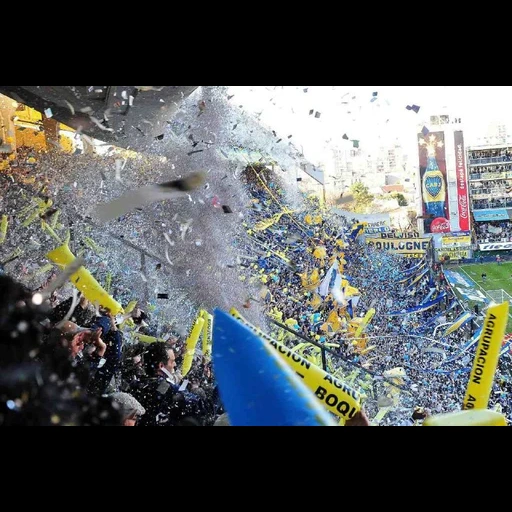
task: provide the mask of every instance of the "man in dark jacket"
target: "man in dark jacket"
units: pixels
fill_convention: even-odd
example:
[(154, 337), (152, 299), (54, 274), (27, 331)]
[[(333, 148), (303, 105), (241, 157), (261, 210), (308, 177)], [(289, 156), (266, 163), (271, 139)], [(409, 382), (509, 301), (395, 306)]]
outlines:
[(175, 378), (176, 358), (172, 346), (166, 343), (155, 343), (150, 345), (144, 355), (144, 361), (146, 376), (131, 389), (131, 393), (142, 405), (146, 409), (146, 413), (140, 422), (138, 426), (189, 426), (193, 425), (200, 426), (204, 425), (206, 412), (205, 404), (199, 397), (185, 390)]

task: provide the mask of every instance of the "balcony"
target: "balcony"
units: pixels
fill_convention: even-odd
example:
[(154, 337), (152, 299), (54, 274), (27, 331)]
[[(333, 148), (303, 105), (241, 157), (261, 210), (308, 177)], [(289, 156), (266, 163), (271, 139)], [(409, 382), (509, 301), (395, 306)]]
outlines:
[(506, 200), (497, 201), (493, 200), (483, 200), (481, 199), (472, 201), (472, 211), (475, 212), (481, 210), (504, 209), (512, 209), (512, 198), (509, 198)]
[(512, 162), (512, 157), (508, 156), (499, 156), (501, 157), (479, 158), (474, 159), (469, 157), (469, 166), (486, 165), (491, 165)]
[(469, 179), (470, 182), (487, 181), (491, 181), (508, 180), (512, 179), (512, 171), (506, 171), (508, 172), (496, 173), (476, 173), (470, 174)]

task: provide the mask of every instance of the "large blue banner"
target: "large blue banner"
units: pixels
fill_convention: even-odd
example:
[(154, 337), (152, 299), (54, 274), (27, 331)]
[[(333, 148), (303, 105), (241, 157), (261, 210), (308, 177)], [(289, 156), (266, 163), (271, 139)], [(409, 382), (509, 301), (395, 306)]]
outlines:
[(464, 301), (469, 302), (480, 302), (488, 304), (490, 301), (481, 291), (462, 288), (457, 288), (457, 289), (461, 295)]
[(445, 269), (444, 274), (449, 284), (453, 287), (461, 286), (467, 288), (475, 288), (477, 287), (476, 283), (467, 276), (465, 276), (457, 272), (446, 270)]
[(469, 276), (453, 271), (445, 270), (444, 274), (451, 287), (459, 292), (463, 300), (467, 302), (477, 302), (488, 303), (489, 299), (479, 290), (477, 289), (477, 285)]

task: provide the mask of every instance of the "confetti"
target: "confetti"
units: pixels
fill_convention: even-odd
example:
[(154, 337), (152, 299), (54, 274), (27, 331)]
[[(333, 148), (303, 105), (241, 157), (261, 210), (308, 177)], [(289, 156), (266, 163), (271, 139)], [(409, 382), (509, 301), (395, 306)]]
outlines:
[(193, 190), (201, 186), (204, 180), (204, 175), (200, 173), (196, 173), (187, 178), (157, 185), (151, 185), (132, 191), (126, 193), (120, 198), (110, 202), (97, 206), (94, 212), (95, 218), (102, 223), (106, 223), (110, 221), (121, 217), (131, 212), (137, 208), (141, 208), (156, 202), (179, 198), (186, 192)]

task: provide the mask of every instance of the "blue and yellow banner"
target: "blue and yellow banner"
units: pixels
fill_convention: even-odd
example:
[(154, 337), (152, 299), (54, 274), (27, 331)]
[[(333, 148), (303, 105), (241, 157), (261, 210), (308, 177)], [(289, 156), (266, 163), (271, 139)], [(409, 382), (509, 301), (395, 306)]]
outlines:
[(437, 292), (437, 289), (431, 289), (431, 290), (427, 296), (422, 302), (421, 305), (427, 304)]
[(422, 273), (415, 278), (408, 287), (408, 289), (410, 289), (412, 288), (428, 274), (429, 270), (430, 269), (425, 269)]
[(361, 235), (364, 234), (366, 228), (368, 224), (365, 222), (360, 222), (353, 225), (348, 239), (355, 240)]
[(408, 275), (410, 279), (411, 278), (413, 274), (421, 270), (426, 263), (425, 259), (419, 262), (419, 263), (412, 267), (400, 273), (403, 275)]
[(404, 316), (416, 313), (420, 313), (428, 310), (440, 303), (446, 298), (446, 293), (442, 293), (439, 297), (434, 300), (422, 305), (397, 312), (389, 313), (388, 316)]
[(446, 331), (444, 335), (445, 337), (457, 331), (463, 327), (468, 323), (474, 318), (474, 314), (470, 313), (471, 312), (467, 312), (463, 314), (457, 319), (454, 322)]
[(408, 276), (398, 282), (398, 284), (404, 284), (408, 282), (416, 276), (418, 272), (421, 272), (425, 267), (426, 263), (424, 261), (414, 268), (414, 272), (410, 272)]

